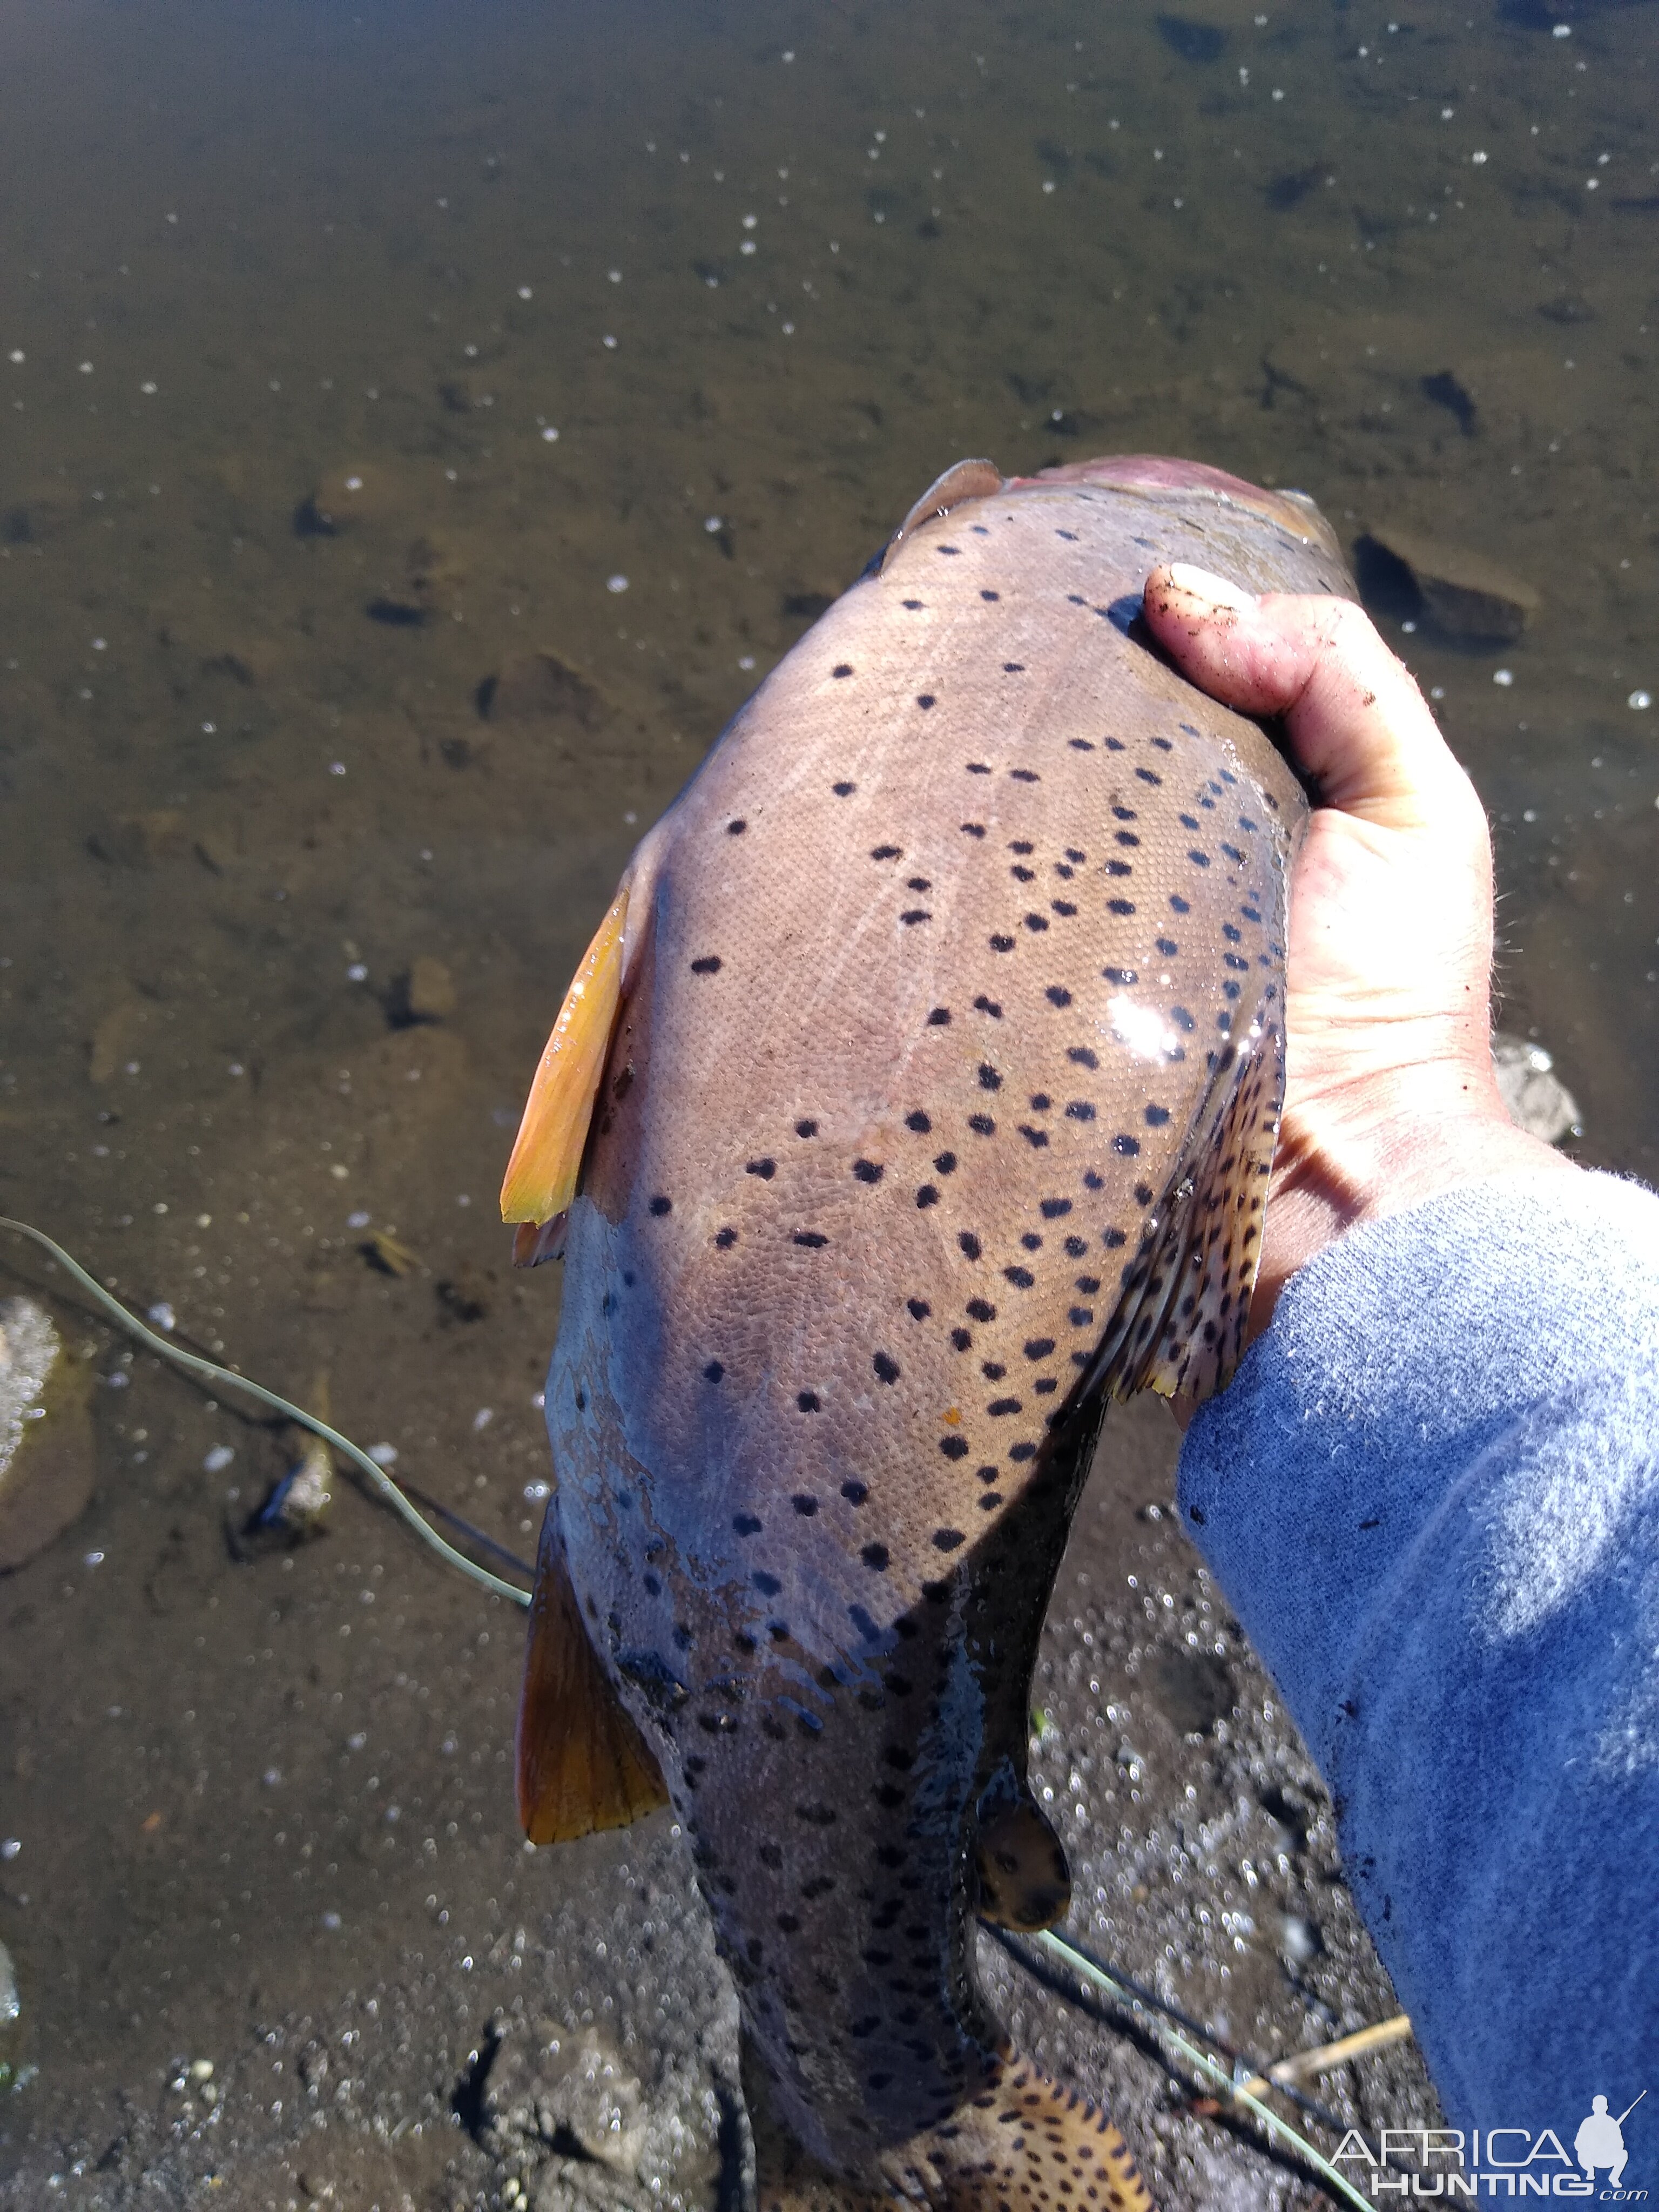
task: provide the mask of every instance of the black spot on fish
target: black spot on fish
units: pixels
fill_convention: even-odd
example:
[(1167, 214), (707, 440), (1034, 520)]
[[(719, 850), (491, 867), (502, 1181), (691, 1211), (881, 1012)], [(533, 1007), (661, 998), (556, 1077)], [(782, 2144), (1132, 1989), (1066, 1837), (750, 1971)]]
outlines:
[(1005, 1279), (1018, 1288), (1025, 1289), (1032, 1287), (1036, 1278), (1024, 1267), (1012, 1266), (1002, 1270)]
[(660, 1217), (667, 1215), (672, 1210), (672, 1201), (666, 1195), (658, 1194), (650, 1199), (648, 1211), (653, 1216)]
[(963, 1532), (953, 1528), (940, 1528), (934, 1532), (932, 1540), (934, 1547), (944, 1553), (949, 1553), (959, 1547), (965, 1540)]
[(1027, 929), (1037, 933), (1047, 931), (1050, 926), (1047, 916), (1036, 913), (1028, 913), (1024, 918), (1024, 923)]
[(769, 1157), (747, 1162), (745, 1172), (763, 1180), (771, 1180), (776, 1173), (776, 1162)]
[(959, 1353), (971, 1348), (973, 1340), (970, 1332), (957, 1326), (951, 1331), (951, 1340), (953, 1346)]
[(921, 1321), (928, 1317), (932, 1310), (931, 1306), (927, 1301), (913, 1297), (907, 1301), (907, 1308), (915, 1320)]
[(728, 823), (726, 826), (726, 833), (731, 836), (739, 836), (744, 833), (748, 825), (745, 819), (737, 818)]
[(1048, 1357), (1055, 1349), (1054, 1340), (1048, 1338), (1040, 1338), (1029, 1340), (1023, 1346), (1024, 1356), (1029, 1359), (1036, 1360)]
[(959, 1460), (966, 1456), (969, 1448), (965, 1439), (955, 1434), (949, 1434), (940, 1439), (939, 1449), (943, 1455), (952, 1461)]
[(836, 796), (844, 798), (854, 793), (856, 789), (856, 785), (850, 781), (839, 781), (831, 786), (832, 790)]
[(925, 711), (932, 708), (936, 702), (935, 695), (928, 694), (916, 695), (915, 702), (920, 708)]
[(844, 679), (851, 677), (854, 672), (852, 665), (845, 662), (834, 665), (831, 673), (836, 679)]
[(720, 969), (722, 963), (720, 957), (710, 955), (694, 959), (690, 963), (691, 972), (697, 975), (713, 975)]
[(1139, 972), (1130, 969), (1116, 967), (1106, 967), (1102, 972), (1103, 979), (1114, 983), (1125, 986), (1133, 985), (1139, 981)]
[(927, 1113), (921, 1109), (915, 1109), (905, 1116), (905, 1126), (913, 1132), (919, 1133), (931, 1133), (932, 1122)]
[(827, 1236), (819, 1232), (803, 1231), (793, 1233), (793, 1241), (796, 1245), (814, 1249), (823, 1249), (829, 1242)]
[(896, 1363), (886, 1352), (878, 1352), (872, 1357), (872, 1368), (878, 1379), (884, 1383), (890, 1385), (899, 1380), (900, 1370)]
[(1024, 665), (1010, 661), (1003, 664), (1004, 672), (1014, 673), (1024, 672)]
[(1000, 599), (1000, 593), (994, 590), (988, 589), (981, 589), (980, 594), (982, 600), (994, 603)]
[(968, 1125), (975, 1133), (985, 1136), (994, 1135), (996, 1125), (993, 1117), (979, 1114), (969, 1116)]
[(919, 1187), (915, 1199), (917, 1208), (924, 1210), (939, 1203), (940, 1194), (934, 1186), (930, 1184)]
[(1025, 769), (1014, 769), (1009, 771), (1011, 779), (1033, 784), (1042, 780), (1037, 772)]
[(816, 1497), (809, 1493), (799, 1493), (792, 1496), (792, 1504), (796, 1514), (803, 1517), (811, 1517), (817, 1514), (818, 1502)]
[(902, 857), (902, 848), (895, 845), (884, 844), (872, 849), (870, 857), (874, 860), (880, 861)]
[(988, 764), (974, 762), (966, 763), (967, 772), (976, 775), (989, 775), (991, 770)]
[(798, 1392), (796, 1401), (799, 1409), (804, 1413), (812, 1413), (820, 1410), (821, 1401), (817, 1394), (808, 1389)]
[(1071, 749), (1091, 752), (1095, 748), (1090, 741), (1075, 738), (1068, 741)]
[(1067, 1049), (1067, 1058), (1074, 1063), (1092, 1069), (1097, 1069), (1099, 1064), (1097, 1056), (1092, 1049), (1085, 1047), (1073, 1047)]
[(915, 891), (924, 892), (933, 888), (930, 880), (917, 876), (908, 879), (907, 887)]
[(949, 1024), (951, 1018), (950, 1012), (947, 1008), (940, 1006), (933, 1009), (927, 1018), (927, 1026), (944, 1026)]
[(713, 1241), (717, 1248), (723, 1249), (729, 1249), (738, 1240), (738, 1232), (733, 1227), (726, 1226), (717, 1232)]
[(1144, 1117), (1148, 1126), (1156, 1127), (1166, 1125), (1170, 1117), (1169, 1109), (1161, 1106), (1152, 1104), (1145, 1109)]
[(1200, 850), (1194, 848), (1188, 851), (1187, 857), (1191, 863), (1203, 868), (1208, 868), (1211, 865), (1210, 856)]
[(1179, 948), (1176, 941), (1165, 938), (1159, 938), (1155, 942), (1157, 950), (1165, 957), (1175, 957), (1178, 952)]
[(721, 1380), (725, 1370), (721, 1363), (717, 1360), (712, 1360), (702, 1370), (704, 1379), (712, 1383), (717, 1383)]
[(733, 1516), (732, 1526), (735, 1532), (741, 1536), (748, 1536), (760, 1532), (763, 1525), (759, 1518), (749, 1513), (738, 1513)]
[(982, 1248), (980, 1238), (971, 1231), (964, 1231), (959, 1233), (957, 1240), (959, 1248), (970, 1261), (977, 1261), (981, 1256)]
[(884, 1173), (884, 1166), (865, 1158), (860, 1158), (853, 1164), (852, 1172), (855, 1179), (867, 1185), (873, 1185), (881, 1180)]
[(910, 927), (929, 921), (932, 917), (928, 910), (913, 909), (902, 912), (900, 917), (902, 923)]
[(872, 1571), (884, 1572), (890, 1563), (890, 1555), (886, 1546), (879, 1542), (871, 1542), (861, 1547), (860, 1557), (863, 1564)]
[(934, 1158), (933, 1165), (937, 1172), (946, 1176), (953, 1172), (957, 1164), (956, 1155), (947, 1150)]
[(763, 1570), (755, 1570), (750, 1577), (753, 1585), (763, 1595), (769, 1596), (777, 1595), (782, 1585), (776, 1577)]
[(1011, 951), (1014, 947), (1015, 940), (1012, 937), (1001, 933), (993, 933), (988, 939), (989, 947), (994, 951), (1001, 953)]
[(962, 832), (977, 839), (982, 839), (987, 834), (984, 825), (974, 823), (964, 823), (960, 825)]
[(988, 1323), (996, 1318), (996, 1307), (981, 1298), (974, 1298), (968, 1302), (964, 1310), (970, 1317), (983, 1323)]
[(1189, 902), (1175, 894), (1170, 894), (1169, 902), (1171, 909), (1179, 914), (1185, 914), (1190, 911)]
[(862, 1505), (867, 1499), (869, 1493), (867, 1486), (861, 1481), (850, 1478), (841, 1486), (841, 1495), (855, 1506)]
[(1073, 994), (1062, 987), (1052, 986), (1047, 988), (1045, 995), (1050, 1003), (1059, 1009), (1069, 1006), (1073, 1002)]
[(1021, 1409), (1021, 1401), (1015, 1398), (1009, 1397), (998, 1399), (990, 1402), (986, 1408), (988, 1416), (1000, 1417), (1018, 1413)]
[(818, 1132), (818, 1124), (815, 1120), (803, 1119), (795, 1123), (795, 1134), (803, 1139), (809, 1139), (816, 1136)]
[[(981, 1090), (994, 1091), (1002, 1088), (1002, 1077), (994, 1066), (988, 1063), (981, 1063), (978, 1069), (978, 1084)], [(976, 1006), (981, 1002), (975, 1001)]]
[(1136, 911), (1134, 904), (1127, 899), (1113, 898), (1108, 902), (1109, 910), (1116, 915), (1133, 915)]
[(1076, 1236), (1068, 1236), (1064, 1242), (1064, 1248), (1069, 1256), (1075, 1258), (1082, 1256), (1087, 1249), (1086, 1240)]
[(1041, 1201), (1040, 1210), (1043, 1217), (1049, 1219), (1061, 1218), (1072, 1211), (1073, 1200), (1063, 1198), (1048, 1198)]
[(1096, 1109), (1092, 1103), (1085, 1100), (1075, 1100), (1068, 1103), (1065, 1109), (1066, 1116), (1077, 1121), (1092, 1121), (1096, 1117)]

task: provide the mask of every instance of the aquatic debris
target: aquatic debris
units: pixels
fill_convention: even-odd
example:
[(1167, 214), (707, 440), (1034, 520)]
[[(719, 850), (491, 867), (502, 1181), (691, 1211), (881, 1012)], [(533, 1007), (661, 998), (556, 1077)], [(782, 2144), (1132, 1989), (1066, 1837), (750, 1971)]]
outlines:
[[(362, 1474), (374, 1492), (424, 1542), (451, 1565), (489, 1592), (527, 1608), (530, 1594), (468, 1559), (439, 1534), (411, 1504), (401, 1488), (371, 1455), (326, 1422), (287, 1398), (210, 1358), (191, 1352), (149, 1328), (109, 1292), (55, 1240), (31, 1224), (9, 1217), (0, 1217), (0, 1229), (22, 1237), (49, 1255), (100, 1310), (151, 1352), (185, 1372), (222, 1390), (228, 1389), (267, 1409), (278, 1413), (325, 1441)], [(453, 1524), (459, 1518), (441, 1508)]]
[(402, 985), (401, 995), (404, 1015), (410, 1022), (438, 1021), (450, 1017), (456, 1012), (457, 996), (452, 972), (443, 962), (428, 954), (416, 957)]
[(1552, 1145), (1583, 1133), (1582, 1116), (1577, 1102), (1553, 1071), (1553, 1055), (1542, 1047), (1530, 1041), (1496, 1032), (1491, 1043), (1498, 1089), (1511, 1121), (1528, 1133)]
[(380, 1272), (398, 1278), (407, 1277), (419, 1264), (418, 1256), (388, 1231), (376, 1230), (370, 1232), (358, 1247), (364, 1258)]
[[(334, 1468), (329, 1445), (321, 1436), (307, 1431), (300, 1459), (276, 1486), (250, 1524), (248, 1533), (263, 1532), (284, 1534), (297, 1540), (320, 1532), (320, 1518), (331, 1499), (329, 1486)], [(325, 1373), (319, 1375), (312, 1394), (320, 1417), (325, 1419), (329, 1410), (328, 1380)]]
[(1255, 2080), (1237, 2081), (1230, 2070), (1210, 2057), (1171, 2023), (1167, 2006), (1115, 1974), (1090, 1954), (1050, 1929), (1016, 1941), (998, 1929), (993, 1932), (1013, 1958), (1034, 1972), (1026, 1944), (1060, 1964), (1091, 1991), (1143, 2023), (1217, 2092), (1221, 2101), (1247, 2110), (1273, 2138), (1305, 2160), (1343, 2203), (1370, 2212), (1367, 2198), (1309, 2140), (1260, 2100)]
[(14, 1570), (38, 1553), (78, 1516), (90, 1499), (94, 1483), (94, 1445), (88, 1406), (88, 1376), (70, 1362), (55, 1324), (43, 1305), (25, 1296), (0, 1301), (0, 1573)]
[(1361, 557), (1370, 551), (1374, 569), (1377, 551), (1400, 572), (1419, 603), (1421, 613), (1445, 636), (1465, 641), (1512, 641), (1520, 636), (1542, 604), (1536, 589), (1480, 554), (1443, 544), (1411, 531), (1372, 524), (1361, 542)]

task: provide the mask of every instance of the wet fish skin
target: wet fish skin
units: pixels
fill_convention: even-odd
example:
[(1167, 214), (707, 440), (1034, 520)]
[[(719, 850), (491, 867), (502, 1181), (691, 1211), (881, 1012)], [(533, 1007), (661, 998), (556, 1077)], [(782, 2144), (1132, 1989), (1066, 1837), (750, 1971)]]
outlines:
[(632, 864), (620, 1012), (568, 1237), (563, 1313), (545, 1401), (558, 1478), (543, 1539), (547, 1571), (568, 1574), (602, 1663), (659, 1761), (735, 1978), (773, 2122), (822, 2169), (878, 2187), (885, 2160), (1005, 2082), (1006, 2048), (971, 1970), (979, 1808), (1045, 1826), (1024, 1786), (1029, 1680), (1044, 1608), (1107, 1396), (1147, 1384), (1200, 1394), (1225, 1379), (1241, 1339), (1281, 1090), (1285, 881), (1306, 810), (1300, 787), (1260, 728), (1196, 694), (1136, 635), (1140, 582), (1158, 561), (1192, 561), (1254, 589), (1352, 591), (1334, 539), (1311, 505), (1183, 464), (1130, 459), (973, 489), (942, 515), (921, 501), (883, 568), (844, 594), (764, 683)]

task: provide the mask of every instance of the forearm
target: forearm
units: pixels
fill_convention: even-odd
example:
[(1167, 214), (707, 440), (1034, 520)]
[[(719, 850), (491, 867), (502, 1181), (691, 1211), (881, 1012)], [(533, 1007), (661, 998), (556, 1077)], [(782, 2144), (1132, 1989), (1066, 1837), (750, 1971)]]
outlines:
[(1352, 1228), (1287, 1283), (1276, 1317), (1227, 1393), (1194, 1419), (1180, 1467), (1182, 1516), (1281, 1686), (1337, 1801), (1348, 1875), (1455, 2120), (1480, 2123), (1578, 2098), (1597, 2064), (1659, 2049), (1659, 1997), (1644, 1946), (1629, 1942), (1659, 1882), (1659, 1200), (1637, 1186), (1563, 1167), (1547, 1154), (1534, 1170), (1462, 1187)]

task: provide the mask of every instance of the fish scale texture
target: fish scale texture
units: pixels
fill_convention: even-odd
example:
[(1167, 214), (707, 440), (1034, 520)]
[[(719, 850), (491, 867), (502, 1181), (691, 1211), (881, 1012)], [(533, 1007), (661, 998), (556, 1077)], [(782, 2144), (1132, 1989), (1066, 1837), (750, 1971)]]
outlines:
[(1295, 1276), (1228, 1392), (1194, 1419), (1180, 1460), (1180, 1509), (1318, 1759), (1339, 1809), (1346, 1872), (1452, 2118), (1459, 2125), (1554, 2127), (1566, 2143), (1599, 2090), (1619, 2109), (1652, 2078), (1659, 2043), (1650, 1928), (1659, 1863), (1659, 1197), (1634, 1183), (1589, 1173), (1495, 1178), (1349, 1232)]
[(1203, 559), (1255, 588), (1346, 588), (1321, 525), (1236, 507), (1217, 492), (1041, 483), (1011, 487), (920, 525), (823, 619), (764, 684), (633, 864), (625, 990), (568, 1240), (564, 1309), (547, 1398), (559, 1539), (591, 1635), (661, 1763), (783, 2122), (810, 2155), (845, 2173), (951, 2116), (996, 2076), (998, 2041), (970, 1966), (975, 1805), (994, 1780), (1000, 1804), (1022, 1802), (1035, 1644), (1106, 1390), (1118, 1383), (1215, 1380), (1233, 1363), (1281, 1091), (1285, 874), (1305, 811), (1296, 781), (1257, 726), (1200, 697), (1131, 633), (1141, 580), (1158, 558)]

